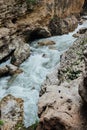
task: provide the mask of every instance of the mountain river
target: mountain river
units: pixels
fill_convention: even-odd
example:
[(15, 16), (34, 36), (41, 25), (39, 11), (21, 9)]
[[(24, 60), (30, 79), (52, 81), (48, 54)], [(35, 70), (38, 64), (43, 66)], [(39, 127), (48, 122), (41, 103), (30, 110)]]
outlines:
[[(46, 40), (46, 39), (42, 39), (35, 41), (30, 45), (31, 52), (31, 56), (23, 63), (21, 64), (20, 68), (22, 68), (24, 72), (20, 74), (16, 77), (17, 76), (1, 78), (0, 81), (0, 99), (9, 94), (12, 94), (13, 96), (22, 98), (24, 101), (24, 123), (26, 127), (27, 127), (33, 124), (37, 120), (38, 120), (37, 112), (38, 110), (38, 106), (39, 92), (41, 88), (41, 85), (45, 79), (47, 74), (49, 74), (54, 69), (57, 64), (59, 64), (60, 59), (60, 55), (70, 47), (76, 39), (72, 35), (76, 32), (81, 28), (83, 27), (87, 27), (87, 21), (83, 21), (85, 22), (81, 25), (78, 25), (77, 29), (73, 32), (65, 35), (52, 37), (48, 38), (47, 39), (50, 40), (54, 41), (56, 44), (51, 46), (54, 46), (50, 48), (48, 47), (50, 46), (40, 46), (36, 43), (39, 41)], [(1, 66), (6, 65), (4, 64), (9, 64), (9, 59), (8, 61), (0, 65)], [(46, 57), (42, 57), (45, 53)]]

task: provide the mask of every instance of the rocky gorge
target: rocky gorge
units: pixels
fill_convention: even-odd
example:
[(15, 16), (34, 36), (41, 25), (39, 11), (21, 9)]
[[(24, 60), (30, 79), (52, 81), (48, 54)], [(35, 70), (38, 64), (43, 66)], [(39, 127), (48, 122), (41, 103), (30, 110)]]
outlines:
[[(87, 79), (86, 70), (86, 59), (87, 59), (86, 55), (87, 46), (86, 48), (87, 38), (87, 23), (86, 18), (87, 12), (87, 0), (72, 0), (74, 1), (66, 0), (68, 1), (63, 0), (59, 1), (55, 0), (37, 0), (33, 2), (25, 0), (21, 1), (10, 0), (6, 1), (2, 0), (0, 2), (0, 65), (0, 92), (0, 100), (1, 98), (0, 107), (0, 114), (1, 118), (0, 121), (4, 125), (0, 126), (1, 130), (23, 130), (27, 129), (32, 130), (34, 129), (39, 130), (87, 130), (86, 107), (86, 77)], [(49, 37), (48, 39), (37, 40), (37, 39), (46, 38)], [(55, 35), (57, 37), (51, 37)], [(38, 110), (38, 116), (36, 115)], [(85, 15), (84, 17), (80, 15)], [(39, 120), (37, 119), (39, 115)]]

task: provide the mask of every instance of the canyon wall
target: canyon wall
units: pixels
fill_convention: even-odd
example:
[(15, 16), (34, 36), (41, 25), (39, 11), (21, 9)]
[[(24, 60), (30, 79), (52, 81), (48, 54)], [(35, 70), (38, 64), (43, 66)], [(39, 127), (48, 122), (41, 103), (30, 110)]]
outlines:
[[(1, 57), (0, 60), (2, 60), (14, 51), (15, 47), (15, 45), (11, 42), (15, 39), (17, 39), (21, 38), (23, 40), (21, 41), (27, 42), (31, 39), (33, 40), (39, 38), (47, 37), (53, 35), (57, 35), (67, 33), (75, 29), (78, 23), (75, 17), (76, 16), (78, 16), (82, 10), (83, 5), (85, 0), (43, 0), (37, 0), (33, 3), (31, 2), (30, 4), (29, 0), (0, 0), (0, 53)], [(9, 46), (9, 43), (13, 45), (14, 45), (12, 48), (10, 47)], [(4, 56), (4, 52), (2, 53), (6, 48), (6, 53)], [(9, 48), (10, 48), (10, 52), (9, 49)], [(55, 18), (56, 16), (56, 20)], [(7, 51), (8, 49), (8, 53)]]
[[(41, 24), (40, 21), (42, 22), (42, 23), (46, 20), (53, 17), (55, 15), (57, 15), (59, 17), (63, 17), (63, 18), (68, 16), (72, 14), (76, 14), (80, 13), (80, 12), (82, 9), (83, 3), (84, 5), (84, 0), (60, 0), (62, 1), (58, 0), (40, 0), (36, 2), (36, 5), (35, 2), (33, 6), (30, 6), (30, 3), (25, 0), (19, 1), (21, 0), (1, 0), (0, 3), (0, 25), (4, 23), (4, 25), (7, 21), (7, 23), (11, 21), (8, 20), (12, 20), (13, 23), (15, 23), (18, 18), (19, 20), (19, 17), (24, 18), (22, 19), (25, 23), (25, 16), (27, 16), (27, 20), (29, 17), (29, 21), (26, 21), (29, 23), (34, 22), (34, 21), (40, 24)], [(42, 20), (44, 19), (44, 21), (41, 21)], [(46, 24), (45, 22), (44, 24)], [(31, 19), (33, 20), (30, 20)]]

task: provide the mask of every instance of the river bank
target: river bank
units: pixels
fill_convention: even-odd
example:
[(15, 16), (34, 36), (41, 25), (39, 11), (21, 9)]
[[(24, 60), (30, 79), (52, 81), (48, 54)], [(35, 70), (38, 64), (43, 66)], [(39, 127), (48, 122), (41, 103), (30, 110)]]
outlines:
[[(86, 21), (84, 21), (83, 25), (79, 25), (77, 29), (72, 33), (70, 33), (67, 35), (60, 36), (54, 37), (49, 38), (48, 40), (54, 41), (56, 43), (55, 45), (47, 46), (39, 46), (37, 43), (38, 41), (33, 42), (31, 45), (32, 45), (30, 48), (32, 53), (31, 54), (30, 58), (24, 62), (21, 66), (21, 68), (24, 72), (18, 75), (15, 75), (12, 77), (1, 78), (0, 83), (1, 85), (0, 98), (2, 98), (7, 95), (10, 94), (14, 95), (15, 97), (19, 97), (23, 99), (24, 101), (24, 122), (26, 127), (35, 123), (37, 119), (38, 121), (38, 116), (37, 114), (38, 108), (37, 106), (39, 97), (39, 93), (42, 84), (45, 79), (46, 75), (52, 71), (53, 71), (54, 67), (59, 63), (60, 59), (60, 55), (64, 53), (73, 43), (73, 42), (77, 39), (72, 36), (78, 30), (83, 27), (86, 27)], [(51, 78), (48, 77), (46, 83), (48, 87), (48, 82), (50, 86), (51, 85), (56, 85), (55, 83), (56, 81), (57, 85), (59, 84), (59, 80), (57, 76), (56, 78), (55, 75), (58, 76), (58, 73), (56, 69), (55, 70), (54, 74), (51, 74)], [(45, 39), (41, 40), (39, 41), (42, 41), (47, 40)], [(63, 67), (63, 70), (65, 65), (66, 67), (66, 63)], [(52, 79), (52, 81), (49, 80)], [(44, 55), (45, 57), (42, 56)], [(52, 76), (54, 75), (54, 77)], [(77, 47), (77, 44), (76, 45)]]

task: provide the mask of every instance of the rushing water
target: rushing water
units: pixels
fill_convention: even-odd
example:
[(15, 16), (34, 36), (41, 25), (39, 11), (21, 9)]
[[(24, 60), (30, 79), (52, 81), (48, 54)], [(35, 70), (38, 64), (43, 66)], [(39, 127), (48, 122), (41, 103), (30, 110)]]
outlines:
[[(24, 72), (17, 76), (2, 78), (0, 80), (0, 98), (2, 98), (8, 94), (11, 94), (17, 97), (24, 99), (24, 122), (26, 127), (27, 127), (32, 124), (38, 119), (37, 112), (38, 108), (37, 105), (39, 97), (39, 93), (41, 85), (45, 79), (47, 74), (51, 72), (55, 66), (59, 63), (60, 57), (61, 54), (71, 46), (76, 39), (77, 38), (72, 37), (73, 34), (82, 27), (87, 27), (87, 23), (85, 21), (83, 25), (79, 25), (77, 29), (73, 32), (66, 35), (51, 37), (52, 38), (47, 38), (56, 42), (56, 44), (49, 47), (50, 46), (44, 46), (42, 47), (37, 44), (38, 41), (33, 42), (31, 48), (31, 55), (21, 66), (21, 67), (24, 71)], [(10, 62), (8, 61), (4, 64), (8, 64)], [(45, 57), (43, 56), (45, 53)], [(43, 38), (41, 41), (44, 40)]]

